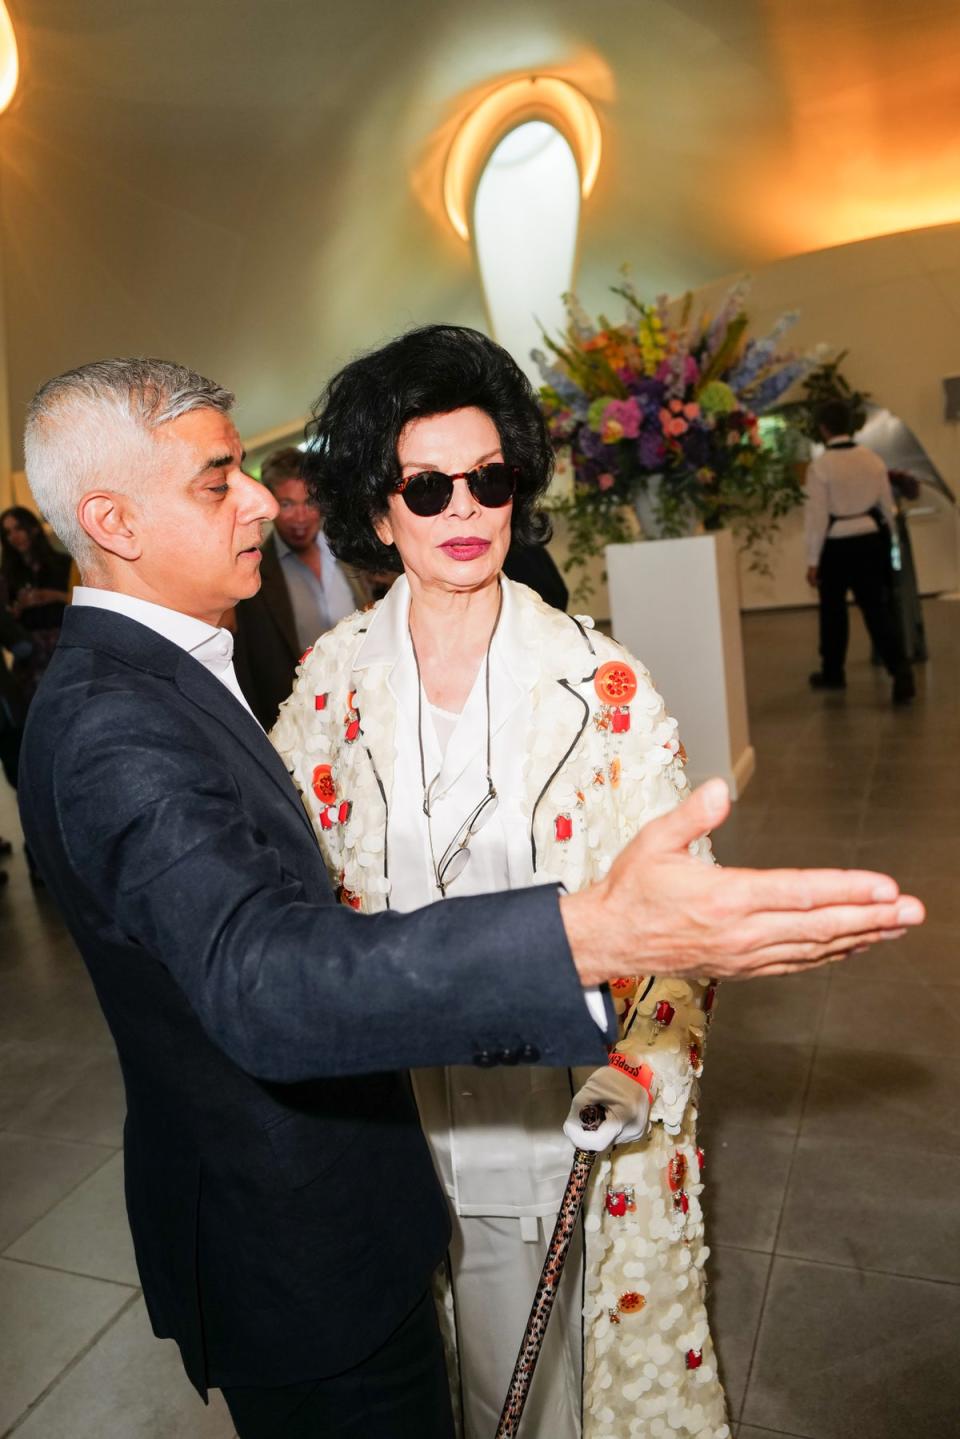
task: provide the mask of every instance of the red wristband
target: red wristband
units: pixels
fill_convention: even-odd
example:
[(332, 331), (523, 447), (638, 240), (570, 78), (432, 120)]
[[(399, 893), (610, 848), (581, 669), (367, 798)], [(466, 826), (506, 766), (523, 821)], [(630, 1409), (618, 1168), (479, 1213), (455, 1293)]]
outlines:
[(613, 1050), (608, 1057), (608, 1065), (614, 1068), (639, 1084), (644, 1088), (652, 1102), (653, 1098), (652, 1088), (654, 1080), (654, 1072), (646, 1063), (634, 1064), (621, 1053)]

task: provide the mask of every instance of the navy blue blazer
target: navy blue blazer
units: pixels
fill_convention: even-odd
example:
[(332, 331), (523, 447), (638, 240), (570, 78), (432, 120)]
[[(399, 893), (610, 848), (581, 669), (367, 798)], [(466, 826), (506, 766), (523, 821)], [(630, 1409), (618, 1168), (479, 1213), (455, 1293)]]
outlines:
[(208, 1385), (284, 1385), (334, 1374), (372, 1353), (421, 1297), (448, 1243), (449, 1223), (404, 1070), (422, 1065), (537, 1061), (555, 1065), (603, 1063), (606, 1049), (583, 1001), (552, 886), (445, 902), (414, 913), (362, 916), (335, 902), (310, 823), (284, 766), (260, 728), (221, 683), (189, 654), (126, 616), (80, 606), (66, 612), (61, 638), (29, 713), (21, 763), (19, 796), (26, 838), (89, 969), (118, 1051), (126, 1088), (125, 1160), (127, 1205), (146, 1302), (156, 1333), (178, 1341), (188, 1375), (203, 1394)]

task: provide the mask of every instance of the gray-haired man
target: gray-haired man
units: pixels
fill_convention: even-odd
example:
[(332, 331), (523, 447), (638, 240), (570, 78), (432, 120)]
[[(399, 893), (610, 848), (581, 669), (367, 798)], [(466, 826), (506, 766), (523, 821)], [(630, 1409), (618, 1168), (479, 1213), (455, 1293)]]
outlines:
[(922, 919), (922, 907), (884, 876), (838, 872), (725, 872), (690, 861), (686, 845), (728, 812), (722, 785), (706, 785), (680, 810), (647, 826), (594, 889), (560, 898), (552, 886), (438, 904), (411, 914), (359, 915), (335, 902), (309, 822), (283, 766), (240, 696), (220, 615), (258, 587), (260, 526), (274, 515), (275, 500), (242, 472), (242, 451), (225, 390), (180, 367), (153, 361), (105, 361), (57, 378), (37, 393), (27, 421), (27, 473), (39, 504), (79, 563), (83, 579), (26, 727), (19, 792), (27, 838), (85, 959), (116, 1042), (127, 1090), (126, 1197), (145, 1297), (156, 1333), (175, 1338), (196, 1387), (222, 1386), (242, 1439), (323, 1434), (329, 1439), (438, 1439), (452, 1432), (445, 1373), (428, 1283), (447, 1246), (448, 1222), (403, 1069), (428, 1064), (486, 1063), (499, 1056), (557, 1065), (603, 1063), (606, 1040), (584, 1001), (584, 988), (636, 970), (740, 976), (796, 971)]

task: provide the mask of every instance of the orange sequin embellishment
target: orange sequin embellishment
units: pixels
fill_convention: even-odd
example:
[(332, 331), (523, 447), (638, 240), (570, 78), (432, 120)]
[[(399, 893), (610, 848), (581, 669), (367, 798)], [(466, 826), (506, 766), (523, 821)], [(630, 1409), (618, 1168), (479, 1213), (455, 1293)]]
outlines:
[(623, 662), (614, 660), (606, 662), (597, 671), (594, 681), (596, 693), (602, 702), (612, 705), (628, 705), (635, 696), (638, 688), (636, 676), (632, 668)]

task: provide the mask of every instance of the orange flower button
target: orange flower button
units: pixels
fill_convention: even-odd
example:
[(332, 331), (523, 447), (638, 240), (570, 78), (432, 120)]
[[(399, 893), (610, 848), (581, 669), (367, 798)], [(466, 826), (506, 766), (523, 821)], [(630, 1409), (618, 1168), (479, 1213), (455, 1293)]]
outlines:
[(646, 1306), (646, 1300), (642, 1294), (635, 1292), (627, 1292), (619, 1297), (617, 1308), (622, 1313), (635, 1313), (640, 1311)]
[(604, 663), (597, 671), (594, 680), (596, 693), (602, 702), (612, 705), (628, 705), (636, 695), (638, 686), (636, 676), (632, 668), (623, 662), (614, 660)]
[(314, 793), (320, 802), (326, 805), (334, 804), (336, 800), (336, 791), (332, 776), (331, 766), (327, 764), (320, 764), (314, 768), (312, 778), (312, 786)]

